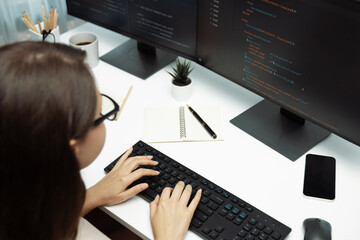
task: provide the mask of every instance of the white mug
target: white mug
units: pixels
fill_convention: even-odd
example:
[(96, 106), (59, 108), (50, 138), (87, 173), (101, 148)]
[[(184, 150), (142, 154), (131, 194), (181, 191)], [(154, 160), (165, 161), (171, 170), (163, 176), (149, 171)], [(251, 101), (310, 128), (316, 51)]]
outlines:
[(76, 34), (69, 38), (69, 45), (75, 48), (77, 48), (86, 51), (86, 57), (85, 62), (90, 66), (88, 67), (92, 68), (98, 65), (99, 60), (98, 39), (96, 35), (92, 33), (76, 33)]

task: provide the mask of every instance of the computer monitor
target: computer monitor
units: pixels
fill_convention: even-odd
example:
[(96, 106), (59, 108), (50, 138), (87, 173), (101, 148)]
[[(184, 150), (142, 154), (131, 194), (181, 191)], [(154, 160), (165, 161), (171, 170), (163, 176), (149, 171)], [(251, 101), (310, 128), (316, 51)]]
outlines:
[[(331, 132), (359, 146), (360, 143), (360, 4), (352, 0), (337, 1), (333, 0), (299, 0), (295, 1), (273, 0), (199, 0), (197, 51), (198, 62), (215, 72), (265, 98), (263, 101), (231, 120), (231, 122), (290, 159), (295, 160), (329, 135)], [(283, 115), (289, 116), (296, 121), (289, 121)]]
[(190, 59), (194, 59), (196, 52), (197, 3), (197, 0), (89, 0), (67, 0), (67, 9), (69, 14), (122, 34), (136, 40), (130, 40), (109, 53), (101, 57), (101, 59), (132, 74), (144, 79), (171, 62), (179, 55)]

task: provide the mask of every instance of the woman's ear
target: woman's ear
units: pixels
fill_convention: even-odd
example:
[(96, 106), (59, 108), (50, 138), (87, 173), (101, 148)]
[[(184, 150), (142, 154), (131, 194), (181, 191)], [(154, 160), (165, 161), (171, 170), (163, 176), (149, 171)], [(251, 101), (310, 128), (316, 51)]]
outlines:
[(78, 140), (74, 139), (70, 139), (69, 146), (70, 144), (71, 149), (72, 149), (75, 156), (77, 156), (79, 152)]

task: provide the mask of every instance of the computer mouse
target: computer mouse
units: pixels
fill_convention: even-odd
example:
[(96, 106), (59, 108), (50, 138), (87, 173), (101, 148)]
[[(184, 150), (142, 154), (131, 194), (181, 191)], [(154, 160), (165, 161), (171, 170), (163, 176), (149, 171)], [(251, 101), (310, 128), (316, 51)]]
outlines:
[(304, 220), (303, 225), (305, 231), (304, 240), (331, 240), (331, 226), (327, 221), (317, 218), (309, 218)]

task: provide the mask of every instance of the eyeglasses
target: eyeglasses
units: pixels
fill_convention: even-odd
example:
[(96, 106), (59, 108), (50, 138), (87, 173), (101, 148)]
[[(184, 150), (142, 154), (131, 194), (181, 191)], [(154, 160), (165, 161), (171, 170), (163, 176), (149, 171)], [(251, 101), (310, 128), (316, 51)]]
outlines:
[(95, 120), (93, 124), (93, 126), (97, 126), (105, 120), (107, 119), (111, 121), (115, 120), (117, 114), (120, 109), (119, 105), (110, 97), (104, 94), (101, 94), (102, 98), (102, 102), (101, 113), (100, 112), (101, 117)]

